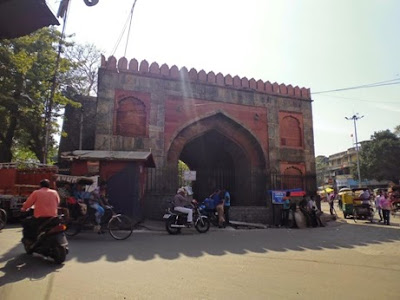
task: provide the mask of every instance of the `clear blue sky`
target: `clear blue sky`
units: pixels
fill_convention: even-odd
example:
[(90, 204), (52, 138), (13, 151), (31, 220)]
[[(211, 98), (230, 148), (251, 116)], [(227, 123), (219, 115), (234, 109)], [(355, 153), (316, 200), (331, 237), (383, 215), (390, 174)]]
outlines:
[[(205, 70), (274, 82), (296, 85), (309, 88), (314, 92), (350, 87), (396, 79), (400, 82), (400, 1), (394, 0), (309, 0), (305, 1), (271, 0), (137, 0), (132, 25), (126, 57), (178, 66)], [(313, 95), (315, 155), (329, 155), (346, 150), (355, 144), (351, 135), (354, 131), (353, 122), (344, 119), (358, 113), (364, 117), (357, 122), (359, 141), (368, 139), (375, 131), (391, 129), (400, 124), (400, 84)], [(76, 42), (95, 44), (107, 57), (111, 55), (128, 17), (134, 0), (101, 0), (95, 7), (87, 7), (82, 0), (71, 0), (70, 12), (67, 27), (67, 33), (74, 33)], [(126, 43), (126, 33), (115, 53), (116, 58), (123, 56)], [(46, 0), (55, 12), (58, 7), (59, 0)]]

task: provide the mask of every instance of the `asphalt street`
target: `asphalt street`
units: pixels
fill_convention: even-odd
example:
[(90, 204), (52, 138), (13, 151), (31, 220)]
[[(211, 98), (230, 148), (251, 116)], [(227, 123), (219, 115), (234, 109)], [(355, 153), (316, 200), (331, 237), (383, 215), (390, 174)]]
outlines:
[(295, 229), (278, 228), (242, 230), (213, 228), (207, 234), (199, 234), (193, 229), (183, 230), (182, 235), (170, 236), (160, 227), (153, 226), (152, 230), (144, 229), (135, 231), (129, 239), (124, 241), (113, 240), (109, 235), (98, 235), (92, 232), (84, 232), (70, 239), (70, 253), (65, 264), (58, 266), (38, 255), (26, 255), (20, 242), (21, 228), (15, 225), (0, 231), (0, 299), (156, 299), (304, 299), (400, 299), (400, 226), (394, 222), (392, 226), (340, 220), (323, 228)]

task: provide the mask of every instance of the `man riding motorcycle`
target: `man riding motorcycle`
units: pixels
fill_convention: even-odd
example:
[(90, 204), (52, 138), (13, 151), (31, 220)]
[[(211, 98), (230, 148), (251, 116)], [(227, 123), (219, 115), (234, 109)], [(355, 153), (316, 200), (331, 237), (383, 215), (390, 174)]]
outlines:
[[(184, 188), (178, 188), (177, 193), (174, 197), (174, 210), (177, 211), (187, 214), (187, 224), (190, 225), (193, 223), (193, 210), (191, 207), (192, 202), (196, 200), (191, 200), (186, 198), (186, 193)], [(189, 208), (185, 206), (190, 206), (190, 208)]]
[(32, 241), (36, 239), (37, 230), (41, 224), (50, 218), (57, 217), (58, 215), (58, 208), (60, 201), (57, 191), (50, 189), (50, 183), (48, 179), (45, 179), (40, 182), (40, 189), (33, 192), (23, 204), (21, 211), (24, 212), (26, 211), (34, 205), (34, 217), (28, 221), (23, 224), (24, 227), (23, 232), (24, 237)]

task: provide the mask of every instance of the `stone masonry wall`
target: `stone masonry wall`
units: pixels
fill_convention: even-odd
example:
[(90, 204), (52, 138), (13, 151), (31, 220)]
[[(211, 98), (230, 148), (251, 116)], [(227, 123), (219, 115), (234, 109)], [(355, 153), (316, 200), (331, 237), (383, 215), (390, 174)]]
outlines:
[[(133, 58), (129, 63), (125, 57), (116, 60), (113, 56), (106, 60), (103, 56), (99, 76), (99, 84), (95, 149), (132, 150), (143, 149), (152, 151), (158, 167), (165, 164), (166, 150), (164, 144), (170, 142), (165, 140), (166, 134), (172, 136), (166, 130), (165, 118), (167, 99), (195, 99), (197, 105), (201, 105), (201, 101), (208, 101), (219, 102), (223, 105), (236, 104), (255, 107), (266, 108), (267, 116), (263, 120), (268, 139), (267, 145), (268, 149), (264, 149), (271, 169), (280, 170), (280, 162), (304, 163), (307, 174), (315, 174), (315, 168), (312, 117), (310, 90), (289, 85), (266, 82), (239, 76), (223, 75), (219, 73), (200, 71), (184, 67), (179, 69), (175, 66), (170, 67), (165, 64), (160, 66), (155, 62), (150, 64), (145, 60), (139, 63)], [(114, 104), (118, 91), (148, 93), (150, 98), (149, 128), (147, 137), (136, 138), (116, 136), (112, 134), (113, 117), (111, 113), (114, 108)], [(301, 149), (284, 148), (280, 146), (279, 128), (279, 120), (278, 116), (280, 111), (302, 113), (304, 143)], [(257, 118), (255, 113), (254, 119), (242, 121), (242, 125), (246, 127)]]

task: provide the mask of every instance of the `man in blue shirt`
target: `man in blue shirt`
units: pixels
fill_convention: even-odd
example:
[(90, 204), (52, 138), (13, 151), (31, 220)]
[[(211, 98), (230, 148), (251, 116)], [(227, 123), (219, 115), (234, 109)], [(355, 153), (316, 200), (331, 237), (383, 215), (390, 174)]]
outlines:
[(286, 195), (283, 199), (282, 216), (282, 226), (288, 226), (288, 221), (290, 205), (290, 192), (288, 191), (287, 190)]
[(229, 211), (230, 207), (230, 201), (231, 199), (230, 194), (226, 188), (225, 187), (222, 191), (222, 193), (224, 200), (224, 209), (225, 221), (226, 225), (229, 225), (230, 223)]
[(225, 222), (224, 213), (224, 200), (221, 196), (221, 191), (218, 189), (214, 190), (216, 191), (209, 197), (212, 198), (214, 200), (214, 204), (216, 209), (218, 213), (218, 225), (221, 229), (223, 227)]

